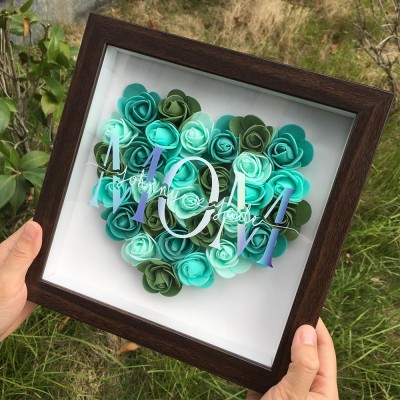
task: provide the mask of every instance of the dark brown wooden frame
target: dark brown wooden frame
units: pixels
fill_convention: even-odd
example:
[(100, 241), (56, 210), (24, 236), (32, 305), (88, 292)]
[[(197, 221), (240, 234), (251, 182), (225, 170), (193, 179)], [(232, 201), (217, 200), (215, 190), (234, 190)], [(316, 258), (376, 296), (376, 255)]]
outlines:
[[(34, 219), (42, 225), (44, 233), (43, 246), (27, 277), (30, 300), (93, 325), (204, 369), (244, 386), (263, 392), (277, 382), (286, 372), (290, 359), (291, 340), (297, 327), (305, 323), (315, 325), (322, 308), (351, 218), (354, 212), (393, 98), (391, 93), (317, 74), (236, 52), (97, 15), (91, 13), (85, 32), (75, 71)], [(44, 281), (42, 277), (66, 191), (107, 44), (191, 68), (354, 113), (356, 118), (314, 242), (272, 368), (266, 368), (205, 343), (128, 313)]]

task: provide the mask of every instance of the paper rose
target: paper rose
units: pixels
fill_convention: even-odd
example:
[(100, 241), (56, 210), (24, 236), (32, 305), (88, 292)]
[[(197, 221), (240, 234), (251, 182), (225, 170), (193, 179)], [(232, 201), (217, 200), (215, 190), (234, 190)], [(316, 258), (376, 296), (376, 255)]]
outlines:
[[(165, 229), (162, 224), (159, 216), (158, 209), (158, 199), (153, 199), (147, 203), (144, 213), (144, 221), (143, 230), (147, 233), (154, 237), (155, 237), (159, 234)], [(174, 228), (176, 224), (176, 219), (173, 213), (166, 207), (165, 212), (165, 217), (167, 225), (170, 229)]]
[[(107, 208), (113, 207), (113, 191), (116, 190), (119, 192), (119, 196), (122, 200), (122, 204), (126, 203), (132, 200), (131, 196), (129, 192), (129, 185), (128, 181), (124, 181), (117, 177), (116, 183), (114, 185), (112, 177), (104, 177), (97, 183), (96, 183), (92, 190), (92, 194), (94, 195), (99, 184), (97, 200)], [(124, 198), (125, 192), (127, 194)]]
[(246, 273), (251, 267), (251, 262), (245, 259), (240, 259), (237, 254), (237, 250), (236, 245), (227, 240), (223, 239), (220, 242), (220, 249), (212, 248), (210, 247), (206, 249), (206, 254), (207, 258), (217, 274), (218, 274), (224, 278), (232, 278), (238, 274)]
[(109, 144), (104, 142), (98, 142), (94, 147), (94, 154), (97, 166), (97, 174), (99, 178), (103, 171), (104, 176), (110, 176), (118, 174), (122, 174), (125, 168), (124, 159), (120, 150), (119, 156), (120, 162), (118, 170), (113, 171), (113, 158), (112, 151), (110, 151), (108, 157), (106, 165), (104, 165), (107, 155)]
[(98, 134), (103, 141), (108, 144), (110, 143), (111, 135), (112, 133), (116, 133), (118, 138), (119, 146), (122, 148), (127, 147), (132, 141), (136, 135), (132, 130), (127, 124), (124, 119), (121, 118), (117, 119), (113, 118), (108, 120), (103, 121), (99, 126), (98, 130)]
[(220, 163), (231, 163), (235, 159), (238, 154), (238, 140), (232, 132), (228, 130), (223, 131), (217, 128), (212, 131), (212, 132), (207, 151), (209, 156), (213, 162)]
[(136, 209), (136, 203), (132, 202), (128, 202), (119, 206), (114, 214), (112, 207), (104, 209), (101, 214), (102, 219), (106, 220), (105, 230), (108, 237), (113, 240), (117, 241), (131, 238), (135, 236), (139, 233), (141, 229), (141, 224), (138, 222), (131, 219), (135, 215)]
[(197, 100), (192, 97), (186, 95), (182, 90), (174, 89), (169, 92), (166, 98), (161, 100), (158, 106), (158, 110), (159, 114), (161, 120), (173, 123), (179, 129), (183, 123), (192, 115), (197, 112), (201, 111), (200, 105)]
[[(175, 263), (180, 260), (185, 258), (189, 255), (198, 250), (197, 246), (188, 238), (180, 238), (172, 235), (167, 231), (163, 231), (156, 239), (162, 259), (171, 263)], [(180, 228), (176, 228), (171, 230), (177, 234), (182, 235), (187, 234), (187, 230)]]
[(181, 129), (181, 136), (180, 138), (183, 149), (182, 149), (185, 156), (194, 155), (198, 155), (205, 152), (207, 149), (208, 143), (210, 139), (211, 132), (213, 128), (213, 123), (209, 115), (203, 112), (197, 112), (186, 122), (184, 124)]
[(307, 195), (310, 189), (310, 185), (308, 181), (304, 178), (302, 174), (294, 170), (282, 170), (284, 169), (273, 172), (271, 175), (271, 177), (268, 182), (273, 188), (275, 196), (279, 196), (283, 191), (287, 187), (294, 189), (295, 191), (290, 198), (290, 202), (298, 203)]
[(132, 195), (133, 199), (137, 202), (139, 202), (143, 192), (148, 192), (148, 200), (150, 200), (161, 194), (160, 193), (160, 190), (164, 177), (161, 173), (157, 171), (152, 179), (146, 182), (143, 178), (143, 174), (135, 175), (130, 178)]
[[(154, 149), (147, 139), (142, 137), (137, 137), (131, 145), (126, 148), (123, 154), (127, 169), (126, 173), (129, 176), (140, 173), (145, 169), (146, 170), (149, 168), (150, 163), (144, 168), (143, 166)], [(158, 168), (160, 171), (164, 168), (166, 160), (163, 152), (160, 157)]]
[(136, 132), (138, 131), (143, 132), (147, 124), (156, 119), (158, 113), (157, 110), (158, 104), (160, 100), (160, 96), (154, 92), (148, 92), (144, 86), (137, 83), (127, 86), (124, 91), (123, 97), (118, 100), (118, 107), (119, 111), (128, 125)]
[(273, 170), (273, 165), (269, 158), (263, 155), (253, 154), (255, 153), (244, 152), (239, 155), (234, 161), (232, 165), (233, 171), (242, 173), (245, 175), (246, 183), (254, 184), (256, 185), (265, 183), (269, 178)]
[[(191, 184), (195, 183), (198, 177), (199, 171), (194, 165), (191, 161), (187, 161), (181, 166), (175, 175), (172, 181), (171, 186), (173, 188), (181, 188)], [(164, 171), (164, 177), (168, 172), (172, 167), (172, 166), (183, 159), (183, 157), (177, 156), (175, 157), (169, 158), (165, 166)]]
[[(268, 183), (261, 184), (255, 185), (257, 184), (245, 183), (245, 201), (246, 205), (250, 207), (250, 215), (259, 215), (262, 209), (273, 199), (274, 193), (273, 187)], [(235, 191), (234, 196), (235, 201), (237, 201), (239, 192)]]
[(181, 149), (180, 136), (178, 131), (172, 123), (156, 120), (146, 126), (145, 131), (149, 143), (156, 147), (161, 147), (165, 149), (165, 153), (170, 157), (175, 156), (180, 153)]
[(223, 227), (225, 235), (231, 238), (237, 238), (237, 227), (238, 223), (244, 223), (246, 222), (243, 217), (244, 213), (238, 210), (236, 205), (234, 203), (228, 204), (228, 198), (225, 198), (221, 201), (220, 201), (216, 207), (216, 212), (212, 218), (217, 219), (222, 225), (222, 221), (225, 220)]
[(142, 262), (152, 258), (157, 258), (158, 252), (158, 247), (155, 241), (151, 236), (146, 233), (138, 233), (137, 235), (128, 240), (124, 242), (121, 251), (122, 258), (128, 263), (132, 265), (136, 265)]
[(244, 117), (235, 117), (230, 120), (229, 125), (230, 129), (239, 139), (240, 152), (248, 151), (258, 153), (263, 153), (266, 149), (271, 139), (273, 128), (270, 126), (266, 126), (262, 120), (253, 115), (248, 115)]
[[(198, 246), (203, 247), (208, 247), (213, 241), (215, 239), (220, 228), (220, 225), (218, 221), (212, 218), (211, 217), (210, 221), (202, 231), (196, 235), (189, 237), (191, 241)], [(191, 232), (195, 230), (198, 226), (203, 218), (204, 214), (205, 213), (201, 213), (185, 221), (188, 231)]]
[(143, 272), (142, 284), (145, 290), (151, 293), (159, 293), (165, 296), (170, 297), (177, 295), (181, 291), (182, 285), (178, 278), (173, 266), (161, 260), (155, 259), (149, 259), (151, 260), (144, 261), (137, 266), (138, 271)]
[(296, 169), (307, 165), (313, 160), (313, 147), (311, 143), (305, 139), (306, 136), (304, 130), (300, 126), (291, 124), (293, 125), (286, 125), (280, 128), (275, 134), (267, 150), (267, 153), (275, 165), (279, 168), (287, 168)]
[[(289, 203), (286, 209), (284, 217), (282, 223), (279, 225), (280, 229), (280, 234), (284, 235), (288, 241), (294, 240), (298, 237), (301, 230), (301, 226), (307, 223), (311, 217), (312, 211), (310, 204), (307, 201), (303, 200), (298, 203)], [(275, 220), (279, 207), (277, 204), (268, 216), (266, 220), (268, 224), (272, 226), (276, 225)], [(268, 210), (264, 209), (261, 215), (265, 215)]]
[(186, 187), (173, 189), (168, 196), (167, 201), (167, 205), (170, 210), (175, 214), (177, 218), (185, 220), (198, 214), (205, 210), (208, 204), (207, 200), (203, 192), (198, 184), (194, 184)]
[(204, 253), (196, 252), (188, 256), (184, 259), (180, 261), (176, 264), (176, 268), (179, 279), (184, 285), (189, 285), (196, 286), (201, 288), (205, 288), (209, 287), (213, 284), (214, 280), (214, 274), (213, 270)]
[[(248, 234), (249, 236), (254, 230), (259, 228), (242, 253), (244, 257), (251, 259), (253, 262), (258, 263), (258, 260), (260, 260), (264, 253), (270, 237), (271, 232), (271, 228), (265, 222), (261, 222), (258, 218), (255, 223), (260, 225), (252, 227)], [(275, 247), (273, 253), (273, 257), (278, 257), (282, 255), (286, 249), (287, 245), (287, 239), (282, 235), (278, 235)]]
[[(229, 171), (226, 166), (214, 164), (213, 167), (217, 175), (219, 184), (219, 189), (220, 197), (226, 196), (230, 191), (231, 180), (231, 176)], [(205, 167), (200, 170), (199, 183), (207, 197), (209, 197), (211, 190), (212, 183), (211, 172), (208, 167)]]

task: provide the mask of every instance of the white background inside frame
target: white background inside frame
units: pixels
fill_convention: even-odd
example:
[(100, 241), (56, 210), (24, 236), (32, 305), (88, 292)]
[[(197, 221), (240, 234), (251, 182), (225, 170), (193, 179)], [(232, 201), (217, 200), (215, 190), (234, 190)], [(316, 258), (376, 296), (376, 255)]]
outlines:
[[(354, 118), (351, 114), (309, 103), (251, 86), (179, 66), (112, 47), (108, 47), (94, 95), (78, 154), (43, 277), (46, 280), (168, 327), (269, 367), (273, 362), (311, 247), (337, 171)], [(312, 219), (304, 226), (298, 239), (290, 243), (283, 256), (274, 260), (274, 269), (253, 266), (249, 272), (231, 279), (216, 278), (214, 285), (207, 289), (184, 287), (180, 294), (172, 298), (147, 293), (142, 286), (142, 274), (123, 260), (120, 254), (122, 242), (113, 242), (106, 235), (104, 229), (105, 222), (100, 218), (101, 209), (89, 206), (92, 188), (97, 181), (96, 168), (94, 164), (93, 145), (100, 140), (96, 133), (98, 124), (117, 110), (117, 101), (126, 86), (135, 82), (143, 84), (149, 91), (156, 91), (164, 98), (171, 89), (178, 88), (199, 100), (203, 111), (208, 112), (215, 121), (223, 114), (239, 115), (254, 114), (275, 128), (291, 123), (301, 125), (314, 146), (315, 154), (313, 162), (299, 171), (311, 182), (311, 191), (307, 199), (313, 207)]]

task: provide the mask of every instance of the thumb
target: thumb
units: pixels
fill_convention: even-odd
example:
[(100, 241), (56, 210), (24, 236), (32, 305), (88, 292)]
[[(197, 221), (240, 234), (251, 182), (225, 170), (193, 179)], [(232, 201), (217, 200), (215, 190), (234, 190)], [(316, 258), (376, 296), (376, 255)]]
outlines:
[(297, 330), (292, 343), (291, 354), (292, 362), (289, 367), (288, 371), (284, 378), (280, 381), (276, 387), (276, 392), (286, 394), (285, 398), (291, 398), (300, 400), (307, 398), (311, 386), (315, 378), (319, 368), (319, 363), (316, 332), (314, 328), (309, 325), (303, 325)]
[(21, 234), (9, 250), (8, 256), (6, 256), (0, 268), (0, 282), (9, 285), (18, 284), (22, 280), (24, 280), (27, 270), (40, 250), (42, 239), (42, 230), (39, 224), (33, 221), (28, 221), (24, 227)]

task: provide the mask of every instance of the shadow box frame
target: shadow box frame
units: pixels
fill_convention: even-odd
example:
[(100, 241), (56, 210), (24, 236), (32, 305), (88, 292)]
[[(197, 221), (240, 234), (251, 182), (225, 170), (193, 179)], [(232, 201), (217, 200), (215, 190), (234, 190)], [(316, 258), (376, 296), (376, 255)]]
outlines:
[[(32, 301), (203, 369), (256, 391), (263, 392), (279, 381), (286, 372), (290, 361), (290, 347), (295, 330), (304, 323), (315, 325), (319, 317), (350, 222), (356, 206), (393, 99), (391, 93), (346, 81), (321, 75), (241, 53), (131, 24), (91, 13), (88, 20), (72, 81), (34, 218), (44, 228), (43, 245), (27, 276), (28, 298)], [(58, 222), (80, 144), (91, 103), (106, 51), (110, 46), (231, 82), (235, 82), (285, 97), (354, 115), (343, 152), (295, 295), (272, 365), (267, 366), (161, 324), (51, 282), (43, 278), (52, 244), (58, 228)]]

